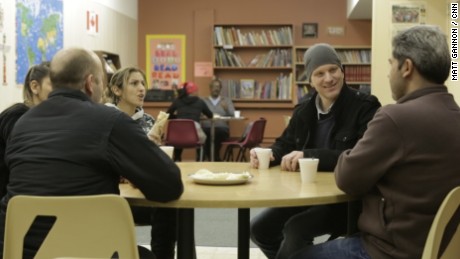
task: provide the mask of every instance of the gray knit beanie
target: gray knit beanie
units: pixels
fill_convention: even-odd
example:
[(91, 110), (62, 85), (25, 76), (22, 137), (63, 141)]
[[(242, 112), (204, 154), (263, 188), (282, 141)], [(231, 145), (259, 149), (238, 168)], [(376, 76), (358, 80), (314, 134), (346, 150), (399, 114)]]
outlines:
[(322, 43), (316, 44), (309, 48), (307, 50), (304, 55), (305, 70), (306, 80), (311, 83), (311, 76), (314, 70), (320, 66), (330, 64), (337, 64), (343, 72), (343, 68), (341, 62), (335, 50), (329, 44)]

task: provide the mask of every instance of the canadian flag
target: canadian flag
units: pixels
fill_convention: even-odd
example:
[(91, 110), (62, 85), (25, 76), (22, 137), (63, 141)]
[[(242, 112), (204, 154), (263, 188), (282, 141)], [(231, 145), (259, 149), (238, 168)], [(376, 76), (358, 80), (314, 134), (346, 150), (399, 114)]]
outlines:
[(90, 34), (98, 34), (98, 14), (97, 14), (93, 11), (87, 11), (87, 15), (86, 13), (87, 19), (87, 32)]

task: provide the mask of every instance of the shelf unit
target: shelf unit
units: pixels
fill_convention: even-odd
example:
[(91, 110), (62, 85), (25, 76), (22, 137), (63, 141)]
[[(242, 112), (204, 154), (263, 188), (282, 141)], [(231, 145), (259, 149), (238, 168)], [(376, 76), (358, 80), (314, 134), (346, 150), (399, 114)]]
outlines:
[[(370, 92), (371, 76), (371, 46), (333, 46), (338, 54), (343, 66), (345, 75), (345, 80), (348, 86), (349, 86), (364, 92)], [(304, 74), (304, 66), (303, 57), (305, 52), (310, 46), (295, 46), (295, 59), (294, 72), (295, 84), (297, 87), (297, 98), (300, 99), (301, 97), (312, 89)]]
[(293, 68), (293, 24), (216, 24), (213, 28), (213, 68), (214, 76), (222, 81), (223, 85), (222, 95), (230, 97), (237, 103), (250, 106), (254, 103), (269, 103), (271, 107), (284, 103), (292, 104)]
[(121, 64), (120, 59), (118, 54), (111, 53), (106, 51), (105, 51), (98, 50), (94, 51), (100, 58), (102, 62), (103, 67), (107, 80), (107, 84), (109, 83), (112, 76), (117, 70), (121, 68)]

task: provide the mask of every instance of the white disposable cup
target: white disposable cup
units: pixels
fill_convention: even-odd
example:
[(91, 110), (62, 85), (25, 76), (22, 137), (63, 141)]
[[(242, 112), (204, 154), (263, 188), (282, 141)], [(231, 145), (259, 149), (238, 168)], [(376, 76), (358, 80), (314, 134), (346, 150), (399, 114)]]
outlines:
[(173, 159), (173, 155), (174, 147), (172, 146), (160, 146), (160, 150), (161, 149), (172, 159)]
[(238, 110), (235, 110), (234, 112), (234, 116), (235, 118), (239, 118), (241, 114), (242, 113)]
[(301, 182), (304, 183), (311, 183), (315, 181), (317, 173), (319, 161), (319, 159), (315, 158), (300, 158), (298, 161), (300, 169)]
[(272, 150), (269, 148), (255, 148), (256, 155), (259, 162), (258, 169), (267, 169), (269, 168), (270, 158), (272, 154)]

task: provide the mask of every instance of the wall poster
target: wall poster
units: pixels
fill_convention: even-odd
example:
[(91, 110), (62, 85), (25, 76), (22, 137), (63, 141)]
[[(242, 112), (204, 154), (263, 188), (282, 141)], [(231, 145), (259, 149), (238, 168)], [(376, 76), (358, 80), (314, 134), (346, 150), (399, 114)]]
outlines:
[(16, 0), (16, 23), (18, 27), (16, 29), (16, 53), (17, 57), (16, 62), (16, 66), (17, 70), (16, 79), (17, 84), (22, 84), (29, 68), (33, 65), (38, 64), (44, 61), (50, 61), (53, 56), (63, 47), (63, 0), (34, 1), (26, 0)]
[(394, 1), (391, 3), (392, 17), (391, 16), (392, 24), (392, 36), (395, 36), (399, 32), (407, 29), (413, 26), (426, 23), (426, 1)]
[(167, 90), (176, 89), (181, 83), (185, 81), (185, 35), (146, 35), (146, 54), (147, 58), (146, 63), (146, 73), (149, 89), (158, 89)]

